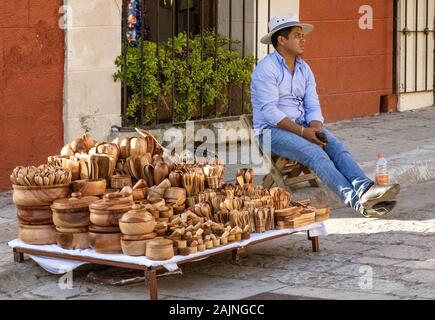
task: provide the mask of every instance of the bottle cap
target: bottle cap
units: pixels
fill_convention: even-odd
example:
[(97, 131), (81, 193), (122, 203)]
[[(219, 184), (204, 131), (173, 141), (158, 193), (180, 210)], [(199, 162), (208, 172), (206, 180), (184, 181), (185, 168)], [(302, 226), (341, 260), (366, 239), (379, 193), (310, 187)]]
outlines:
[(379, 152), (378, 154), (378, 158), (384, 158), (384, 152)]

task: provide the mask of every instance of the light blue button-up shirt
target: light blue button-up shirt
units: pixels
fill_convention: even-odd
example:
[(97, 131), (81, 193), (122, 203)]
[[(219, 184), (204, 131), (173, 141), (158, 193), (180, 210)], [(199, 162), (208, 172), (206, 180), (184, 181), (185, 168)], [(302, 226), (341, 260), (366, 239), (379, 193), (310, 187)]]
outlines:
[(324, 122), (316, 89), (316, 82), (312, 71), (307, 63), (300, 57), (296, 57), (295, 69), (293, 75), (282, 57), (276, 50), (261, 60), (255, 69), (252, 75), (251, 86), (251, 100), (253, 108), (253, 124), (255, 135), (260, 134), (264, 128), (271, 126), (275, 126), (286, 117), (299, 124), (303, 122), (309, 123), (314, 120)]

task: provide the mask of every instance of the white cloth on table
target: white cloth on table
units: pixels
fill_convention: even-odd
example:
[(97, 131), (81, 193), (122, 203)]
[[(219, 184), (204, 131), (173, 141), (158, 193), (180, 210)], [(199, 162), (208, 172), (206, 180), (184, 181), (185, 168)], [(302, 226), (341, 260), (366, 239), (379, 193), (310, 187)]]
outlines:
[[(146, 267), (163, 267), (170, 271), (174, 271), (178, 269), (178, 263), (188, 260), (200, 259), (210, 254), (241, 247), (246, 247), (251, 243), (259, 240), (263, 240), (281, 235), (291, 234), (296, 232), (309, 231), (311, 236), (323, 236), (327, 235), (327, 229), (322, 221), (296, 229), (291, 229), (273, 230), (262, 233), (252, 233), (250, 239), (234, 242), (227, 245), (211, 249), (186, 256), (182, 256), (178, 255), (168, 260), (162, 261), (153, 261), (143, 256), (139, 257), (134, 257), (121, 254), (104, 254), (98, 253), (93, 249), (87, 249), (67, 250), (55, 245), (33, 245), (27, 244), (19, 239), (12, 240), (7, 244), (13, 248), (17, 248), (30, 249), (52, 253), (64, 254), (65, 258), (69, 255), (133, 264)], [(42, 256), (30, 255), (32, 259), (48, 272), (56, 274), (62, 274), (72, 270), (88, 262), (81, 261), (46, 257)]]

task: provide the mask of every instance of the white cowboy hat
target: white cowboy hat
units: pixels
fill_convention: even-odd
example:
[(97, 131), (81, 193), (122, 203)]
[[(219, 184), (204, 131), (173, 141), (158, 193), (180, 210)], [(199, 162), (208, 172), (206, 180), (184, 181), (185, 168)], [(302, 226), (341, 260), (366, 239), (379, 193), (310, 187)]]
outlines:
[(261, 38), (261, 43), (269, 45), (272, 44), (271, 39), (273, 34), (280, 30), (290, 27), (298, 26), (302, 28), (304, 34), (308, 34), (314, 29), (314, 25), (304, 23), (300, 23), (298, 16), (292, 13), (288, 13), (275, 17), (270, 20), (268, 24), (269, 30), (268, 34)]

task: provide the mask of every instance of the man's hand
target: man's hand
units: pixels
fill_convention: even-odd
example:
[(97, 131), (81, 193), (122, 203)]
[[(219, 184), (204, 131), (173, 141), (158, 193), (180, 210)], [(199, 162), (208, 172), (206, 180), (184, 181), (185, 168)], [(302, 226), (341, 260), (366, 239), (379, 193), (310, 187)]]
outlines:
[(322, 131), (323, 127), (323, 126), (322, 122), (316, 120), (312, 120), (314, 121), (311, 121), (309, 125), (310, 125), (311, 129), (312, 128), (318, 129), (318, 131)]
[[(320, 126), (320, 128), (312, 128), (314, 127), (306, 128), (304, 130), (303, 137), (309, 141), (318, 145), (323, 148), (326, 144), (321, 141), (316, 137), (315, 132), (319, 132), (322, 131), (323, 126), (321, 122), (317, 121), (311, 121), (310, 126), (316, 125), (315, 126), (321, 125)], [(301, 133), (301, 126), (297, 124), (288, 118), (286, 117), (279, 122), (277, 126), (278, 128), (292, 132), (298, 135), (298, 137)]]
[(303, 133), (303, 137), (309, 141), (318, 145), (322, 147), (323, 148), (326, 144), (317, 138), (316, 133), (316, 132), (320, 132), (321, 130), (315, 128), (309, 127), (311, 128), (305, 128)]

